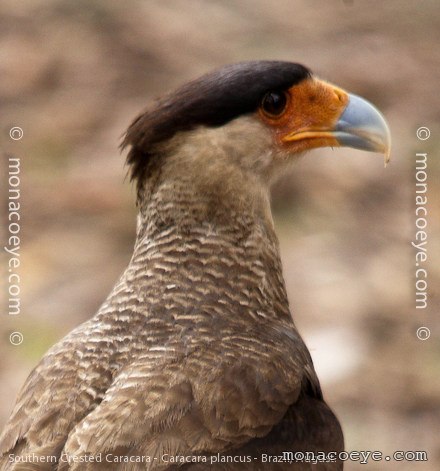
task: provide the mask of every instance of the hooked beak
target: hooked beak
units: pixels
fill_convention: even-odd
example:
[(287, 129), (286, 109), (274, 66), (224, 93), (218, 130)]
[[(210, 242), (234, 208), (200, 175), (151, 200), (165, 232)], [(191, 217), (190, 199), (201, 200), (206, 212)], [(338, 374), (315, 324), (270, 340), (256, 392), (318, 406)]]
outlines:
[(390, 160), (391, 141), (390, 131), (383, 116), (372, 104), (360, 97), (349, 93), (348, 97), (349, 101), (345, 109), (334, 127), (333, 134), (340, 145), (362, 150), (383, 153), (386, 164)]

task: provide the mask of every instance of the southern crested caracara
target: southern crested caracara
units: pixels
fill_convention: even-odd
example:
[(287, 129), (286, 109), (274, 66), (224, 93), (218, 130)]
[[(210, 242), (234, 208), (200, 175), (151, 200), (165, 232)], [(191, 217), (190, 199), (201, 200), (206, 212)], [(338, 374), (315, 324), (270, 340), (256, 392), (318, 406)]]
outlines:
[(216, 470), (342, 470), (340, 460), (318, 464), (278, 462), (283, 452), (308, 451), (332, 453), (344, 449), (340, 423), (324, 401), (310, 355), (293, 322), (289, 308), (269, 200), (270, 185), (298, 155), (312, 148), (346, 146), (389, 154), (390, 140), (387, 125), (379, 112), (369, 103), (313, 76), (306, 67), (288, 62), (260, 61), (227, 66), (190, 83), (162, 99), (136, 119), (128, 129), (123, 145), (129, 147), (128, 161), (132, 178), (136, 181), (139, 212), (136, 241), (131, 262), (98, 313), (51, 348), (27, 379), (1, 438), (1, 470), (158, 470), (168, 469)]

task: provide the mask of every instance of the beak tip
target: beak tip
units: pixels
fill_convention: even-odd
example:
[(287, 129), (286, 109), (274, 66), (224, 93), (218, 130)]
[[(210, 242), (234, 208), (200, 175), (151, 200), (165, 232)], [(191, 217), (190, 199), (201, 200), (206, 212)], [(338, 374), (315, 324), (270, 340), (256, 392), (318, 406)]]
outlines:
[(391, 157), (391, 147), (389, 146), (386, 150), (384, 154), (384, 167), (388, 167), (387, 166), (390, 161)]

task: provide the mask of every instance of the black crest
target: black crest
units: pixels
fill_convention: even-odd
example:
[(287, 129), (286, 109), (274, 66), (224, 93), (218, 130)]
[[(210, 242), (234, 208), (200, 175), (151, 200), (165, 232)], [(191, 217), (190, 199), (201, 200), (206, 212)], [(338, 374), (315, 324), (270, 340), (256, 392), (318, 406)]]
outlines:
[(198, 126), (220, 126), (242, 115), (256, 111), (264, 94), (272, 90), (283, 90), (312, 75), (308, 69), (299, 64), (280, 61), (251, 61), (226, 66), (188, 83), (157, 102), (135, 119), (128, 129), (121, 147), (132, 146), (126, 159), (130, 167), (131, 179), (136, 179), (139, 191), (146, 175), (151, 158), (154, 154), (154, 146), (181, 131), (187, 131)]

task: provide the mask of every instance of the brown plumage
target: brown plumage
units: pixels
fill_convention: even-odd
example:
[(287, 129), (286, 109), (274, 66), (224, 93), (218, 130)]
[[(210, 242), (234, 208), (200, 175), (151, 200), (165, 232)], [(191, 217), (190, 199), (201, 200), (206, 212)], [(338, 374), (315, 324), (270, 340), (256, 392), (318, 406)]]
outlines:
[[(305, 67), (283, 62), (252, 62), (226, 67), (178, 90), (141, 115), (129, 128), (123, 145), (130, 147), (128, 161), (137, 184), (139, 212), (136, 243), (131, 261), (98, 313), (51, 348), (27, 379), (0, 440), (1, 470), (133, 470), (210, 469), (212, 460), (218, 470), (271, 470), (279, 469), (331, 471), (343, 469), (340, 461), (312, 465), (308, 463), (267, 463), (262, 455), (277, 457), (284, 451), (342, 451), (343, 439), (340, 424), (324, 401), (310, 355), (291, 318), (269, 203), (269, 185), (299, 151), (325, 145), (342, 145), (383, 150), (389, 145), (383, 123), (364, 102), (361, 112), (377, 120), (365, 119), (369, 133), (356, 134), (361, 125), (350, 116), (350, 104), (358, 99), (313, 78)], [(179, 457), (198, 460), (185, 465)], [(350, 120), (351, 129), (341, 122)]]

